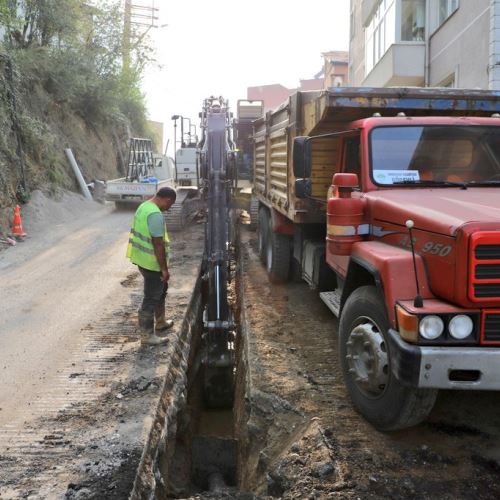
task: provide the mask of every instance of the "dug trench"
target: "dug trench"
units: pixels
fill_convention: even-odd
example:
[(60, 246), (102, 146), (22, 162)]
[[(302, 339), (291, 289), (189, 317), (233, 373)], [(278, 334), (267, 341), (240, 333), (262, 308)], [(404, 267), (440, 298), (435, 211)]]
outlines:
[(500, 468), (500, 424), (496, 416), (500, 397), (497, 393), (473, 393), (443, 392), (428, 420), (415, 428), (391, 433), (379, 433), (354, 411), (344, 388), (337, 358), (336, 339), (337, 322), (311, 289), (302, 283), (270, 284), (258, 259), (254, 233), (244, 230), (232, 288), (237, 322), (234, 407), (225, 411), (210, 410), (205, 407), (199, 356), (203, 306), (198, 279), (184, 322), (182, 340), (166, 378), (153, 426), (138, 469), (131, 498), (450, 498), (498, 498), (500, 491), (498, 472)]
[[(203, 277), (200, 270), (185, 317), (179, 342), (162, 390), (160, 400), (147, 444), (143, 452), (130, 498), (186, 498), (194, 496), (208, 498), (253, 498), (254, 494), (240, 492), (241, 465), (246, 463), (245, 433), (247, 416), (245, 401), (246, 394), (247, 348), (244, 314), (242, 307), (242, 266), (238, 241), (235, 251), (236, 256), (230, 267), (229, 299), (235, 323), (233, 353), (233, 372), (232, 376), (233, 406), (214, 408), (207, 401), (205, 385), (204, 344), (204, 323), (203, 318), (204, 302)], [(220, 384), (228, 384), (228, 377), (221, 377)]]

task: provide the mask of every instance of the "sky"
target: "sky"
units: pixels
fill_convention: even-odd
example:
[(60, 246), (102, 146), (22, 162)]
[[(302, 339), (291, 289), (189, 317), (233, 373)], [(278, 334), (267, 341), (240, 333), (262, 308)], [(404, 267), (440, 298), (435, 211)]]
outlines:
[[(236, 112), (237, 99), (246, 99), (246, 87), (278, 83), (290, 88), (297, 87), (300, 79), (313, 78), (322, 68), (322, 52), (348, 49), (349, 23), (349, 0), (250, 0), (154, 0), (154, 6), (158, 9), (158, 28), (151, 31), (152, 41), (156, 49), (157, 64), (146, 72), (142, 87), (146, 96), (150, 119), (164, 123), (164, 148), (170, 138), (169, 153), (173, 157), (173, 122), (170, 116), (177, 114), (187, 117), (199, 128), (199, 114), (204, 99), (212, 95), (221, 95), (229, 100), (231, 111)], [(153, 0), (133, 0), (133, 4), (151, 5)]]

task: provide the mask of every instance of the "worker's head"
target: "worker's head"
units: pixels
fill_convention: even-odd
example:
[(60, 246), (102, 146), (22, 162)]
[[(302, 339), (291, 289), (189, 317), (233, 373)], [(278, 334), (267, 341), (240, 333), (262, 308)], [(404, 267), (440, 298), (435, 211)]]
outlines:
[(161, 187), (156, 194), (154, 200), (156, 204), (157, 204), (161, 211), (166, 211), (172, 206), (176, 199), (176, 192), (173, 188), (169, 187)]

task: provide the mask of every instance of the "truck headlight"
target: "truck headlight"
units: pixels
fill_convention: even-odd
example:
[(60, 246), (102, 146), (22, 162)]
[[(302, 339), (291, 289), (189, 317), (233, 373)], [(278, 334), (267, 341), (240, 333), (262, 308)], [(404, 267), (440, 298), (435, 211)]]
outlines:
[(443, 320), (438, 316), (434, 315), (430, 315), (422, 318), (419, 325), (419, 332), (422, 337), (427, 340), (434, 340), (441, 336), (444, 330), (444, 325)]
[(457, 340), (462, 340), (466, 338), (471, 334), (473, 330), (474, 324), (472, 320), (469, 316), (465, 315), (456, 315), (450, 320), (448, 328), (449, 332), (452, 337)]

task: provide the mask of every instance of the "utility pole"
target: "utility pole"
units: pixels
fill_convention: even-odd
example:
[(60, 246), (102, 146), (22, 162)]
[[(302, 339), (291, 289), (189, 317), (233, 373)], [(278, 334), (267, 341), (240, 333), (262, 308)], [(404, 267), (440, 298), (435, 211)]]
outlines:
[(123, 43), (123, 72), (128, 73), (130, 66), (130, 56), (131, 34), (132, 12), (132, 5), (131, 0), (125, 0), (124, 15)]
[(147, 34), (151, 28), (157, 28), (158, 14), (159, 9), (155, 7), (154, 0), (151, 0), (151, 5), (145, 5), (133, 4), (131, 0), (125, 0), (124, 9), (124, 19), (123, 40), (122, 44), (123, 52), (123, 72), (129, 72), (131, 61), (131, 51)]

